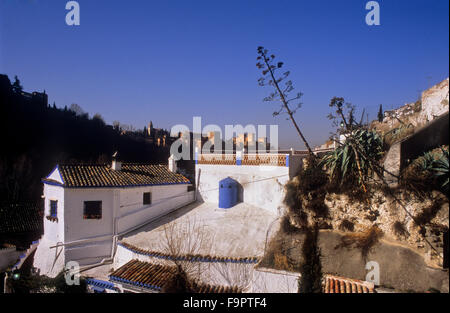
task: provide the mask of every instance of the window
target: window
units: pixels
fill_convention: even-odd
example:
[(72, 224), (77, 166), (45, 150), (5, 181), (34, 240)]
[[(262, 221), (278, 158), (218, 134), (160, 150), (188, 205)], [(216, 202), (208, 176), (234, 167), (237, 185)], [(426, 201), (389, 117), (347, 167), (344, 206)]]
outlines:
[(57, 200), (50, 200), (50, 216), (53, 217), (57, 217)]
[(150, 205), (151, 203), (152, 198), (151, 196), (151, 192), (146, 192), (144, 193), (143, 194), (143, 204), (146, 205)]
[(86, 219), (101, 219), (102, 215), (102, 201), (85, 201), (84, 203), (84, 207), (83, 218)]

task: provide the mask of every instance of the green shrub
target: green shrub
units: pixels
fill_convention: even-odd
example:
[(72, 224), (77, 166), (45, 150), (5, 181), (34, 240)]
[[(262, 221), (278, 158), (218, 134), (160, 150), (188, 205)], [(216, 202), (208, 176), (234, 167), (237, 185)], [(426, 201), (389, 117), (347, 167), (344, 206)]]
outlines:
[[(325, 166), (325, 168), (329, 171), (330, 179), (339, 181), (341, 185), (347, 182), (357, 180), (360, 185), (371, 176), (371, 169), (377, 168), (373, 164), (379, 161), (383, 154), (383, 141), (380, 135), (375, 130), (359, 129), (349, 136), (345, 142), (338, 146), (335, 150), (328, 153), (323, 157), (320, 164)], [(359, 159), (360, 164), (360, 168), (358, 168), (357, 159)]]

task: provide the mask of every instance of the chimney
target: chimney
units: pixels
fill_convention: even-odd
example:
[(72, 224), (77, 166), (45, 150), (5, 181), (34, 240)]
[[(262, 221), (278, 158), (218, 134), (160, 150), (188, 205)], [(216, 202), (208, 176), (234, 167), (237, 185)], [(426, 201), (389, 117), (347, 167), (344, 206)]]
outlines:
[(177, 166), (176, 161), (173, 155), (171, 155), (168, 160), (168, 165), (169, 171), (176, 173), (177, 171)]
[(112, 159), (112, 170), (115, 170), (120, 171), (121, 169), (122, 164), (118, 159), (118, 153), (117, 151), (113, 154)]

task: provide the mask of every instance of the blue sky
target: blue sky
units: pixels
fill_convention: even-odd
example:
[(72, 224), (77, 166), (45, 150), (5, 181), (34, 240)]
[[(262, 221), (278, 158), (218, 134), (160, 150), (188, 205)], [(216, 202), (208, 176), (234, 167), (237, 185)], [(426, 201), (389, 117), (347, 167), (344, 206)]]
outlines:
[(65, 0), (0, 0), (0, 73), (6, 73), (11, 79), (18, 74), (26, 91), (47, 90), (50, 102), (60, 107), (76, 103), (91, 115), (99, 112), (109, 124), (115, 120), (141, 128), (152, 120), (155, 126), (169, 129), (176, 124), (185, 124), (192, 127), (192, 116), (201, 116), (203, 125), (214, 123), (224, 128), (224, 124), (279, 124), (279, 143), (282, 148), (304, 148), (291, 124), (282, 117), (271, 117), (279, 104), (262, 102), (271, 89), (258, 86), (259, 71), (256, 67), (256, 48), (261, 45), (272, 51), (290, 72), (296, 91), (304, 92), (303, 107), (295, 115), (311, 145), (320, 144), (328, 138), (331, 127), (326, 117), (329, 112), (328, 103), (333, 96), (341, 96), (358, 107), (360, 113), (365, 107), (370, 119), (375, 119), (380, 102), (386, 110), (417, 100), (419, 92), (448, 77), (449, 59), (449, 0), (379, 0), (381, 25), (368, 27), (365, 22), (365, 0), (322, 1), (292, 1), (236, 0), (132, 1), (80, 0), (81, 26), (72, 27), (65, 25)]

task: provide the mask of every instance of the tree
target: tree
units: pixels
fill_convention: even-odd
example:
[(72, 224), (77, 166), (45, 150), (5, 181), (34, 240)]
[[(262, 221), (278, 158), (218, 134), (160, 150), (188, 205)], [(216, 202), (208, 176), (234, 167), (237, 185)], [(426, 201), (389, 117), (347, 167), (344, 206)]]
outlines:
[[(289, 98), (290, 93), (294, 88), (291, 80), (287, 81), (284, 88), (280, 87), (280, 83), (289, 76), (290, 72), (288, 71), (284, 72), (282, 76), (276, 77), (276, 72), (282, 68), (284, 62), (277, 62), (275, 66), (274, 63), (275, 55), (271, 54), (270, 57), (268, 50), (260, 46), (257, 50), (258, 56), (257, 58), (258, 62), (256, 65), (262, 72), (263, 77), (258, 80), (259, 86), (264, 86), (268, 85), (273, 87), (276, 90), (263, 100), (265, 101), (281, 101), (281, 106), (279, 110), (274, 112), (273, 117), (283, 113), (287, 113), (296, 130), (311, 156), (314, 160), (315, 157), (311, 148), (299, 127), (294, 117), (294, 115), (301, 106), (300, 98), (304, 95), (300, 92), (296, 94), (296, 96)], [(294, 110), (290, 106), (291, 102), (296, 103)], [(269, 73), (269, 77), (265, 76)], [(269, 82), (266, 82), (267, 78)]]
[(70, 106), (69, 110), (73, 112), (78, 116), (82, 116), (81, 115), (85, 114), (84, 110), (77, 104), (76, 103), (72, 103)]
[(23, 89), (22, 85), (20, 83), (20, 79), (19, 81), (17, 74), (15, 77), (15, 80), (13, 84), (12, 85), (12, 91), (17, 94), (20, 94)]
[(318, 245), (318, 240), (319, 232), (317, 224), (312, 227), (307, 227), (302, 248), (303, 259), (304, 257), (303, 263), (301, 266), (301, 276), (299, 280), (299, 293), (322, 293), (322, 273), (321, 256), (320, 249)]
[(378, 120), (380, 123), (383, 122), (384, 115), (383, 114), (382, 104), (380, 104), (380, 105), (377, 117), (378, 117)]
[(112, 126), (113, 124), (113, 128), (116, 132), (120, 132), (121, 130), (121, 125), (119, 121), (115, 120), (114, 122), (113, 120)]
[(100, 113), (96, 113), (93, 117), (92, 119), (98, 122), (103, 125), (107, 125), (106, 124), (103, 118)]

